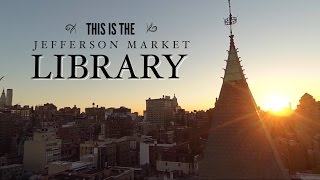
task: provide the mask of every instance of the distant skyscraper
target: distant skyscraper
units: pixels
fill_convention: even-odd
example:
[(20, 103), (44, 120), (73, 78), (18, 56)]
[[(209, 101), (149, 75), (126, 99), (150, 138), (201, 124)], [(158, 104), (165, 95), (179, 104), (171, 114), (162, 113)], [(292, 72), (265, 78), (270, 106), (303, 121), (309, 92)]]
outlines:
[(288, 176), (283, 166), (277, 151), (267, 130), (262, 119), (261, 120), (253, 97), (247, 83), (234, 43), (234, 36), (232, 33), (231, 25), (235, 23), (237, 19), (231, 15), (230, 0), (229, 1), (230, 14), (228, 19), (224, 22), (230, 26), (230, 47), (228, 53), (228, 58), (220, 94), (215, 107), (213, 115), (213, 122), (204, 154), (204, 158), (200, 164), (199, 171), (201, 179), (288, 179)]
[(156, 124), (162, 127), (164, 127), (166, 126), (173, 120), (174, 114), (178, 106), (177, 98), (175, 96), (171, 99), (170, 100), (170, 96), (163, 96), (162, 98), (156, 99), (152, 99), (150, 98), (146, 100), (146, 119), (151, 123)]
[(5, 107), (6, 103), (6, 97), (4, 89), (3, 89), (0, 99), (0, 108), (1, 108)]
[(12, 106), (13, 92), (13, 90), (11, 89), (7, 89), (7, 94), (5, 94), (4, 88), (3, 90), (0, 98), (0, 108), (2, 108), (8, 106)]
[(7, 89), (6, 105), (7, 106), (12, 106), (13, 94), (13, 89)]

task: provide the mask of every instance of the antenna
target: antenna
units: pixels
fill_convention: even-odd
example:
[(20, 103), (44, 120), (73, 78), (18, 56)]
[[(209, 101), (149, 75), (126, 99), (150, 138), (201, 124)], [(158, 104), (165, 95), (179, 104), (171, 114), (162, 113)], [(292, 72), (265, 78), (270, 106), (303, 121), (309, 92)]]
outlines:
[(228, 0), (229, 8), (229, 17), (225, 19), (224, 20), (225, 25), (229, 26), (230, 32), (230, 36), (233, 36), (232, 31), (232, 25), (236, 23), (237, 23), (237, 17), (233, 17), (231, 11), (231, 5), (230, 0)]
[(4, 77), (6, 76), (2, 76), (0, 79), (0, 82)]

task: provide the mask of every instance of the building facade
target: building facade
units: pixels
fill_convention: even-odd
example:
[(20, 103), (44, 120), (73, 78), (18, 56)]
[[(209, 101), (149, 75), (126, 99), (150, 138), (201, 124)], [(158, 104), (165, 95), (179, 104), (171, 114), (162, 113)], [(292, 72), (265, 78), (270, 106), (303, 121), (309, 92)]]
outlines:
[(61, 139), (60, 139), (56, 137), (56, 133), (54, 129), (49, 129), (45, 128), (39, 130), (34, 133), (33, 138), (26, 140), (24, 146), (24, 153), (23, 164), (25, 169), (36, 173), (46, 173), (46, 170), (47, 164), (56, 161), (61, 160), (61, 143), (62, 145)]
[(0, 112), (0, 150), (0, 154), (9, 153), (10, 151), (10, 147), (12, 139), (15, 134), (15, 120), (17, 117), (16, 115), (9, 113), (2, 113)]
[(156, 99), (152, 99), (150, 98), (146, 100), (146, 120), (151, 123), (159, 125), (161, 127), (165, 127), (169, 125), (174, 119), (174, 115), (178, 107), (177, 97), (176, 99), (175, 95), (171, 100), (170, 96), (163, 96), (162, 98)]

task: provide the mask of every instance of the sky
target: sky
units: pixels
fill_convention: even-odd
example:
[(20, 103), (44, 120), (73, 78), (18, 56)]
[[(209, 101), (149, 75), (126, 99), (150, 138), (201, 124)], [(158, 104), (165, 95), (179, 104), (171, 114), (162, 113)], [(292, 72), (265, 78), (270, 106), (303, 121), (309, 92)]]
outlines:
[[(211, 1), (213, 0), (193, 1), (189, 0), (163, 1), (138, 0), (90, 1), (82, 0), (56, 1), (32, 0), (28, 1), (0, 1), (0, 76), (7, 76), (0, 83), (0, 87), (14, 89), (14, 95), (13, 104), (39, 105), (50, 102), (60, 107), (76, 105), (81, 108), (90, 107), (93, 102), (103, 107), (116, 107), (125, 106), (141, 113), (145, 108), (145, 100), (149, 98), (159, 98), (163, 95), (176, 95), (180, 106), (187, 110), (199, 110), (212, 108), (221, 88), (223, 72), (229, 46), (229, 30), (224, 24), (224, 18), (228, 17), (228, 7), (227, 0)], [(235, 43), (238, 48), (249, 86), (258, 105), (264, 108), (266, 103), (271, 96), (282, 96), (287, 98), (295, 108), (300, 98), (306, 92), (313, 95), (315, 99), (320, 100), (320, 63), (319, 44), (320, 38), (318, 34), (320, 25), (317, 21), (320, 17), (320, 1), (316, 0), (301, 1), (297, 0), (277, 0), (259, 1), (245, 0), (237, 1), (233, 0), (232, 5), (233, 15), (238, 17), (238, 23), (234, 25)], [(188, 54), (188, 58), (181, 64), (178, 72), (179, 80), (160, 79), (142, 80), (89, 80), (78, 81), (66, 80), (47, 80), (43, 81), (33, 80), (35, 66), (33, 56), (35, 54), (43, 54), (44, 58), (41, 71), (45, 74), (55, 70), (56, 62), (53, 54), (82, 54), (89, 58), (88, 68), (93, 68), (89, 54), (104, 54), (108, 56), (111, 62), (108, 70), (112, 75), (116, 76), (126, 54), (128, 54), (137, 75), (142, 76), (143, 70), (143, 60), (139, 54), (154, 54), (158, 56), (162, 54), (172, 54), (176, 59), (178, 54)], [(143, 50), (137, 49), (129, 50), (122, 46), (117, 49), (72, 50), (68, 49), (40, 50), (33, 52), (34, 41), (50, 41), (55, 40), (114, 41), (125, 42), (129, 40), (144, 41), (148, 42), (165, 40), (190, 41), (189, 49), (151, 49)], [(86, 34), (86, 23), (135, 23), (135, 35), (115, 35), (91, 36)], [(163, 57), (159, 57), (162, 62), (158, 69), (166, 78), (170, 73), (170, 67)], [(69, 34), (65, 29), (65, 25), (77, 23), (77, 34)], [(158, 27), (157, 31), (152, 33), (146, 33), (146, 25), (152, 23)], [(66, 76), (70, 70), (70, 61), (65, 60), (64, 68)]]

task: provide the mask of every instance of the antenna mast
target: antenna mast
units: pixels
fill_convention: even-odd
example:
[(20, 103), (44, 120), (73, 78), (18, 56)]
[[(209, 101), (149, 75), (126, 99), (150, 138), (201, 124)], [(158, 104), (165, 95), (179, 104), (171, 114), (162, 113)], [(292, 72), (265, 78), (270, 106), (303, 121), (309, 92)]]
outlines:
[(230, 32), (230, 36), (233, 36), (232, 29), (232, 25), (236, 23), (237, 21), (237, 17), (233, 17), (231, 11), (231, 5), (230, 0), (228, 0), (229, 8), (229, 17), (225, 19), (224, 20), (225, 25), (229, 26)]

